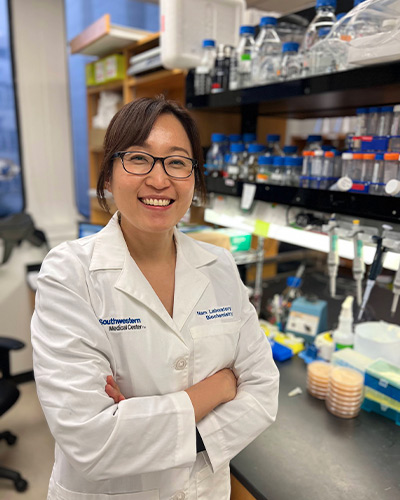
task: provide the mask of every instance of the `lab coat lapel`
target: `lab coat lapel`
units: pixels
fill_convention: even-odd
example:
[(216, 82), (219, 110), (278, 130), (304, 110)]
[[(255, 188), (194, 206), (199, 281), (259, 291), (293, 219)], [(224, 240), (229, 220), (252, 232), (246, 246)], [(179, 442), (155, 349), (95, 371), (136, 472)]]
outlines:
[(208, 286), (210, 282), (209, 278), (201, 271), (202, 267), (217, 259), (214, 255), (204, 249), (196, 242), (187, 236), (175, 230), (175, 239), (177, 246), (177, 259), (175, 277), (175, 284), (174, 307), (173, 318), (180, 331)]

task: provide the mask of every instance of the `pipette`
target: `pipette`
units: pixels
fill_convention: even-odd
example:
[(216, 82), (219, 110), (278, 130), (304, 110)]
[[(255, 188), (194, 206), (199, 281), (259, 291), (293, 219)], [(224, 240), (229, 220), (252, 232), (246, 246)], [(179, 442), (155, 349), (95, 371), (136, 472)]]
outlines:
[(377, 242), (377, 246), (375, 256), (369, 272), (367, 283), (365, 288), (364, 293), (362, 304), (359, 312), (358, 319), (360, 321), (362, 317), (371, 292), (373, 287), (374, 287), (377, 276), (380, 274), (382, 267), (383, 255), (386, 249), (382, 244), (383, 237), (379, 236), (373, 236), (372, 239)]
[(360, 233), (362, 232), (359, 228), (360, 220), (353, 220), (353, 231), (354, 229), (353, 239), (354, 253), (353, 266), (352, 270), (354, 279), (356, 282), (357, 298), (357, 302), (358, 306), (361, 306), (362, 300), (362, 281), (364, 277), (365, 271), (365, 265), (363, 257), (363, 242), (360, 238)]
[(393, 283), (393, 299), (391, 309), (391, 316), (393, 317), (395, 314), (397, 307), (400, 294), (400, 265), (399, 263), (399, 267), (396, 273)]
[(332, 216), (328, 224), (327, 230), (329, 237), (329, 249), (327, 262), (329, 275), (330, 279), (330, 291), (331, 297), (335, 297), (336, 293), (336, 280), (338, 269), (339, 262), (338, 245), (338, 236), (336, 232), (338, 225), (336, 221), (335, 215)]

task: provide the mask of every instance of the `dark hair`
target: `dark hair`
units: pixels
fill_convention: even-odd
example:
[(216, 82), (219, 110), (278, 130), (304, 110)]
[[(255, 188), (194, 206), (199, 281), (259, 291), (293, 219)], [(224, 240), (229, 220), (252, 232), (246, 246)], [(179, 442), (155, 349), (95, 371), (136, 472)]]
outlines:
[(175, 101), (168, 100), (163, 96), (158, 96), (154, 98), (139, 98), (124, 105), (113, 117), (107, 129), (104, 140), (104, 156), (102, 162), (97, 184), (97, 199), (102, 208), (109, 212), (109, 208), (104, 193), (105, 183), (112, 178), (113, 163), (112, 156), (116, 152), (125, 150), (134, 145), (141, 145), (146, 141), (158, 117), (163, 114), (172, 114), (179, 120), (186, 132), (190, 141), (194, 157), (199, 165), (194, 169), (195, 181), (195, 194), (205, 203), (206, 193), (203, 159), (203, 155), (198, 128), (194, 120), (185, 108)]

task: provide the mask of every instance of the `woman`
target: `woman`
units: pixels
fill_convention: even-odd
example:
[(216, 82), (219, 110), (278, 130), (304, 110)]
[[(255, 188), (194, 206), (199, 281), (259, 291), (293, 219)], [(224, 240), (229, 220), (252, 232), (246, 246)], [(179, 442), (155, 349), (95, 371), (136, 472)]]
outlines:
[(230, 499), (229, 461), (275, 420), (277, 408), (278, 372), (272, 360), (269, 344), (259, 327), (257, 315), (249, 300), (230, 253), (223, 249), (195, 241), (176, 230), (175, 226), (189, 208), (194, 194), (204, 199), (205, 187), (198, 131), (190, 115), (178, 105), (162, 98), (152, 99), (143, 98), (125, 105), (113, 118), (106, 133), (104, 158), (98, 184), (98, 194), (101, 205), (106, 208), (104, 189), (111, 191), (118, 210), (106, 227), (96, 235), (62, 244), (51, 251), (43, 263), (38, 282), (35, 313), (32, 320), (35, 376), (39, 398), (56, 443), (55, 462), (49, 486), (49, 499), (76, 500), (113, 498), (139, 500)]

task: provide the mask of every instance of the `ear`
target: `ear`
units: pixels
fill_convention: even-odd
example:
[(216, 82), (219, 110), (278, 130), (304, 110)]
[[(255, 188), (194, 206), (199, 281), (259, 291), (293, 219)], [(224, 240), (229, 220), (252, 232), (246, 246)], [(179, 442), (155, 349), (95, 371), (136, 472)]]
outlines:
[(104, 187), (105, 189), (106, 190), (112, 194), (112, 189), (110, 180), (107, 180), (105, 183)]

